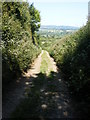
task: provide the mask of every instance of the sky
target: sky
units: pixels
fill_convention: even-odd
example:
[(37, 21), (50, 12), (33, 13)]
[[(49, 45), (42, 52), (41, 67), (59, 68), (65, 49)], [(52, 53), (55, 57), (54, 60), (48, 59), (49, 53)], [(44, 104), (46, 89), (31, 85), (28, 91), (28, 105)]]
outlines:
[(88, 15), (88, 0), (80, 0), (76, 1), (76, 0), (75, 1), (73, 0), (73, 2), (70, 0), (62, 0), (64, 1), (58, 0), (28, 0), (29, 4), (34, 3), (34, 5), (36, 8), (37, 9), (40, 11), (41, 21), (41, 25), (61, 25), (74, 26), (81, 27), (86, 24)]

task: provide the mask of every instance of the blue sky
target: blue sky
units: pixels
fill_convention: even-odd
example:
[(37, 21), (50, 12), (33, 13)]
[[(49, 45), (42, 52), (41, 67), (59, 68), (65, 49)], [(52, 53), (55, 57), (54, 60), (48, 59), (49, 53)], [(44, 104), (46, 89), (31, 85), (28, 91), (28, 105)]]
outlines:
[(41, 25), (63, 25), (76, 26), (80, 27), (86, 24), (87, 20), (88, 12), (88, 2), (87, 0), (85, 1), (83, 0), (82, 2), (78, 2), (74, 1), (75, 2), (68, 1), (68, 2), (64, 0), (63, 1), (63, 3), (61, 0), (61, 2), (57, 0), (52, 0), (52, 3), (51, 0), (41, 0), (43, 1), (37, 0), (29, 0), (27, 1), (31, 4), (33, 2), (35, 7), (40, 11), (41, 19)]

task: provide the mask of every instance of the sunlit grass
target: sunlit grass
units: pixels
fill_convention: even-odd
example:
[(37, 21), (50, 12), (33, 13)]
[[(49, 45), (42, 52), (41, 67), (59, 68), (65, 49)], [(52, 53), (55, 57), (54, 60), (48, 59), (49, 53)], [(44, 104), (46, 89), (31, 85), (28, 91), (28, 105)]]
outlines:
[[(16, 118), (36, 118), (40, 116), (41, 115), (45, 116), (44, 117), (48, 116), (48, 115), (51, 111), (51, 110), (55, 108), (55, 101), (53, 101), (52, 96), (53, 94), (52, 93), (57, 90), (55, 89), (57, 88), (55, 84), (54, 85), (55, 78), (54, 74), (56, 73), (52, 72), (51, 73), (51, 68), (49, 71), (48, 69), (51, 64), (46, 51), (43, 51), (43, 53), (41, 57), (42, 57), (42, 60), (40, 69), (41, 73), (37, 75), (38, 77), (33, 79), (32, 84), (33, 85), (24, 92), (28, 93), (24, 95), (26, 95), (24, 100), (22, 100), (22, 101), (16, 109), (12, 114), (11, 117)], [(47, 95), (45, 94), (46, 92), (47, 94)]]
[(46, 73), (44, 74), (49, 75), (52, 70), (51, 67), (49, 70), (49, 66), (51, 66), (51, 62), (47, 55), (46, 51), (43, 51), (43, 53), (41, 57), (42, 57), (41, 65), (40, 68), (40, 72), (42, 73)]

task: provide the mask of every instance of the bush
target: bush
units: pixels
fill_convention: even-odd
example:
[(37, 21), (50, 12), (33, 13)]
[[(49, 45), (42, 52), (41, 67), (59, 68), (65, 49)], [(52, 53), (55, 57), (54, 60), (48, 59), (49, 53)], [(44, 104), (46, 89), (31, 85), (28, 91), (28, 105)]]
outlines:
[(55, 59), (55, 60), (60, 68), (64, 74), (65, 79), (68, 81), (70, 88), (72, 88), (72, 91), (75, 92), (79, 93), (84, 94), (83, 97), (88, 96), (86, 95), (90, 95), (89, 90), (90, 92), (90, 79), (89, 75), (90, 67), (89, 68), (90, 64), (90, 59), (89, 55), (90, 47), (90, 22), (88, 22), (87, 25), (82, 28), (75, 33), (69, 36), (63, 38), (54, 45), (55, 46), (51, 48), (49, 52), (51, 53), (51, 54)]
[(3, 3), (2, 8), (3, 12), (2, 21), (2, 55), (2, 73), (3, 83), (6, 83), (21, 74), (21, 72), (27, 69), (28, 67), (37, 56), (40, 52), (40, 51), (37, 47), (33, 45), (32, 40), (30, 24), (30, 16), (28, 8), (29, 5), (27, 3), (23, 2), (19, 3), (15, 2), (5, 2), (7, 3)]

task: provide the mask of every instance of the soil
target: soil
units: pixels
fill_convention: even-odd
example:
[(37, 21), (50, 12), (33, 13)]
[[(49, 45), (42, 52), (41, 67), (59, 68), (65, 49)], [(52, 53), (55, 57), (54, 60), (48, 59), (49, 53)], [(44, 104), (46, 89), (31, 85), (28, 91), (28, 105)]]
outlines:
[[(49, 81), (49, 85), (53, 83), (56, 87), (54, 91), (52, 92), (50, 92), (47, 88), (48, 85), (46, 85), (46, 91), (43, 92), (41, 97), (44, 99), (44, 103), (41, 104), (42, 112), (41, 110), (42, 115), (40, 116), (42, 120), (43, 118), (44, 110), (47, 109), (48, 104), (49, 106), (49, 111), (46, 117), (51, 118), (79, 118), (79, 112), (75, 111), (75, 105), (76, 105), (72, 99), (66, 83), (65, 82), (61, 77), (60, 72), (54, 61), (54, 59), (50, 57), (49, 53), (46, 50), (47, 56), (51, 62), (49, 63), (52, 63), (48, 66), (48, 70), (52, 68), (52, 73), (55, 77), (54, 76), (54, 81)], [(5, 89), (5, 91), (3, 97), (3, 118), (10, 118), (11, 113), (13, 112), (24, 97), (25, 93), (25, 90), (29, 87), (30, 87), (29, 85), (32, 80), (35, 79), (40, 72), (40, 67), (42, 58), (41, 57), (43, 53), (43, 50), (40, 55), (38, 57), (34, 62), (31, 67), (27, 72), (28, 73), (23, 73), (22, 77), (21, 77), (13, 83), (10, 83)], [(51, 96), (50, 100), (48, 102), (48, 98)]]

